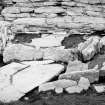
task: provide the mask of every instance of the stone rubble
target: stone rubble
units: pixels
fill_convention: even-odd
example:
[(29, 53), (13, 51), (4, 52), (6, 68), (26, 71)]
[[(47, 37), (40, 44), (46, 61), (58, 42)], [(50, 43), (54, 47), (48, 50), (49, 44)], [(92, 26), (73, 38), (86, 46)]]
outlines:
[[(5, 103), (18, 100), (27, 93), (36, 87), (40, 86), (39, 87), (38, 92), (54, 90), (58, 94), (63, 93), (63, 89), (68, 93), (79, 93), (83, 90), (87, 90), (90, 86), (90, 83), (94, 83), (94, 82), (99, 80), (99, 76), (105, 75), (104, 64), (100, 71), (97, 66), (92, 69), (88, 69), (88, 63), (82, 63), (88, 61), (94, 58), (94, 57), (100, 50), (105, 44), (105, 37), (98, 37), (96, 31), (101, 31), (105, 30), (105, 20), (104, 15), (105, 1), (103, 0), (62, 0), (2, 0), (2, 6), (0, 0), (0, 13), (1, 11), (0, 18), (0, 52), (3, 56), (3, 61), (6, 63), (12, 62), (11, 63), (7, 65), (0, 68), (0, 101)], [(66, 36), (80, 34), (90, 35), (92, 33), (93, 36), (91, 36), (81, 43), (75, 48), (69, 48), (67, 49), (62, 45), (62, 41)], [(21, 43), (15, 44), (10, 41), (14, 38), (16, 34), (25, 34), (23, 33), (39, 35), (42, 37), (40, 38), (34, 38), (31, 43)], [(94, 86), (94, 87), (98, 93), (105, 92), (104, 86)], [(58, 80), (50, 82), (51, 79), (56, 76), (58, 76)], [(14, 60), (21, 62), (17, 63), (13, 62)], [(63, 64), (56, 64), (60, 61)], [(65, 72), (61, 73), (65, 68)], [(81, 61), (78, 59), (81, 58)]]

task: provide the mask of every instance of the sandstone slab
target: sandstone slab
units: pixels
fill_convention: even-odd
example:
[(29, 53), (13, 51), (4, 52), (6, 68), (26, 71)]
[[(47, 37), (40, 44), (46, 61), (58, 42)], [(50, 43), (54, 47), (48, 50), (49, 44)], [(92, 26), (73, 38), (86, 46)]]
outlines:
[(39, 47), (52, 47), (61, 46), (61, 41), (63, 40), (64, 36), (63, 37), (59, 37), (49, 36), (47, 37), (40, 38), (34, 39), (31, 40), (33, 41), (29, 44), (31, 45)]
[(61, 74), (59, 77), (59, 79), (67, 79), (78, 80), (76, 81), (80, 80), (80, 77), (83, 77), (88, 78), (90, 83), (92, 83), (99, 80), (99, 71), (95, 69), (88, 69), (90, 70), (78, 71), (73, 71), (75, 72)]
[[(47, 65), (32, 65), (31, 67), (27, 68), (23, 71), (22, 71), (17, 74), (13, 76), (13, 85), (20, 91), (24, 93), (26, 93), (36, 87), (42, 84), (43, 83), (47, 82), (48, 81), (59, 74), (59, 73), (63, 71), (64, 69), (63, 65), (57, 64), (49, 64)], [(24, 82), (25, 81), (27, 82)]]
[(5, 48), (4, 52), (3, 53), (3, 61), (6, 62), (12, 61), (15, 60), (23, 61), (26, 60), (32, 60), (41, 59), (43, 55), (43, 52), (39, 51), (41, 50), (36, 50), (34, 47), (21, 44), (13, 44)]
[(37, 63), (33, 61), (33, 64), (32, 62), (27, 65), (27, 62), (25, 65), (24, 62), (18, 63), (14, 63), (14, 62), (0, 68), (0, 101), (7, 103), (8, 102), (16, 101), (26, 94), (28, 92), (42, 84), (48, 81), (59, 74), (61, 72), (64, 70), (64, 66), (59, 64), (45, 64), (47, 65), (37, 64)]

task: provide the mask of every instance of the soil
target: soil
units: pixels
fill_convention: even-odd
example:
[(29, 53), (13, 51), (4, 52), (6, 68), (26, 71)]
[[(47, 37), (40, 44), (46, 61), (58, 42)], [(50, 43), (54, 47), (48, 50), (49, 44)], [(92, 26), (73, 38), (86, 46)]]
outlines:
[[(57, 94), (52, 91), (45, 92), (39, 93), (38, 94), (38, 90), (37, 88), (33, 90), (29, 93), (28, 93), (18, 101), (16, 102), (5, 104), (6, 103), (1, 103), (0, 105), (105, 105), (105, 93), (100, 94), (96, 93), (97, 92), (93, 89), (92, 84), (91, 87), (87, 90), (89, 91), (83, 91), (82, 93), (78, 94), (69, 94), (65, 92), (61, 94)], [(84, 41), (83, 38), (78, 35), (76, 36), (76, 40), (74, 36), (70, 37), (66, 37), (62, 43), (62, 44), (66, 46), (66, 48), (78, 46), (76, 45), (82, 41)], [(103, 61), (104, 63), (105, 57), (105, 53), (103, 49), (105, 48), (105, 47), (101, 50), (100, 54), (96, 55), (89, 63), (89, 68), (93, 68), (94, 66), (98, 64), (99, 66), (99, 68), (101, 68)], [(95, 84), (103, 83), (101, 84), (105, 84), (105, 77), (101, 77), (97, 83)], [(0, 61), (1, 62), (0, 65), (1, 66), (5, 65), (2, 60), (2, 55)], [(23, 39), (25, 38), (21, 39), (21, 40), (25, 40)], [(16, 38), (19, 39), (19, 38), (20, 37)]]

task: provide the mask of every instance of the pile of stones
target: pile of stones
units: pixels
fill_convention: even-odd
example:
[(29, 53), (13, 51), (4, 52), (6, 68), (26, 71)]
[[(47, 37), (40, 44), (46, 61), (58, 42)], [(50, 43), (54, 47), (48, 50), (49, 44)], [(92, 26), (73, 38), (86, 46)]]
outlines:
[[(40, 0), (3, 0), (3, 4), (4, 8), (1, 12), (0, 19), (0, 53), (3, 57), (3, 62), (8, 64), (0, 68), (0, 101), (7, 103), (7, 102), (16, 101), (32, 90), (37, 87), (39, 92), (52, 90), (59, 94), (65, 91), (70, 94), (71, 93), (79, 93), (85, 90), (85, 92), (89, 88), (91, 83), (98, 81), (101, 75), (105, 76), (105, 64), (102, 62), (101, 68), (99, 68), (99, 65), (95, 65), (93, 68), (89, 68), (90, 61), (95, 58), (96, 55), (100, 54), (102, 48), (105, 47), (105, 35), (104, 37), (105, 24), (104, 12), (105, 2), (104, 0), (98, 1), (100, 0)], [(64, 40), (68, 38), (72, 35), (76, 35), (78, 34), (83, 36), (83, 41), (78, 43), (75, 47), (66, 48), (66, 46), (61, 44)], [(20, 36), (21, 40), (27, 37), (22, 37), (23, 34), (28, 35), (28, 41), (29, 36), (33, 36), (29, 42), (25, 41), (21, 41), (16, 38)], [(99, 92), (105, 91), (104, 86), (99, 90), (98, 86), (94, 85), (95, 89)], [(98, 34), (94, 32), (103, 32), (101, 36), (97, 35)], [(50, 82), (54, 77), (58, 78), (54, 81)]]

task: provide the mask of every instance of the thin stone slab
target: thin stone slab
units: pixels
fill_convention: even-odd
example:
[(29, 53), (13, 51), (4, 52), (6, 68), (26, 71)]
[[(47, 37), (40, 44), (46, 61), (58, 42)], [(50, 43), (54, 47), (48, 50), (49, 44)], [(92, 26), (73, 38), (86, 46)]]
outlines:
[(31, 40), (33, 41), (29, 44), (37, 47), (52, 47), (61, 46), (61, 42), (64, 38), (64, 36), (62, 37), (63, 36), (59, 37), (50, 36), (46, 37), (40, 38), (35, 39), (37, 38)]
[(61, 74), (59, 77), (59, 79), (69, 79), (76, 80), (76, 81), (80, 80), (81, 77), (84, 77), (89, 79), (90, 83), (92, 83), (99, 80), (99, 71), (94, 69), (88, 69), (90, 70), (78, 71), (73, 71), (75, 72)]
[(50, 64), (46, 65), (32, 65), (31, 67), (27, 68), (23, 71), (20, 72), (13, 76), (13, 85), (20, 91), (24, 93), (26, 93), (36, 87), (42, 84), (43, 83), (44, 83), (50, 80), (54, 77), (58, 75), (58, 74), (64, 70), (64, 66), (59, 64)]

